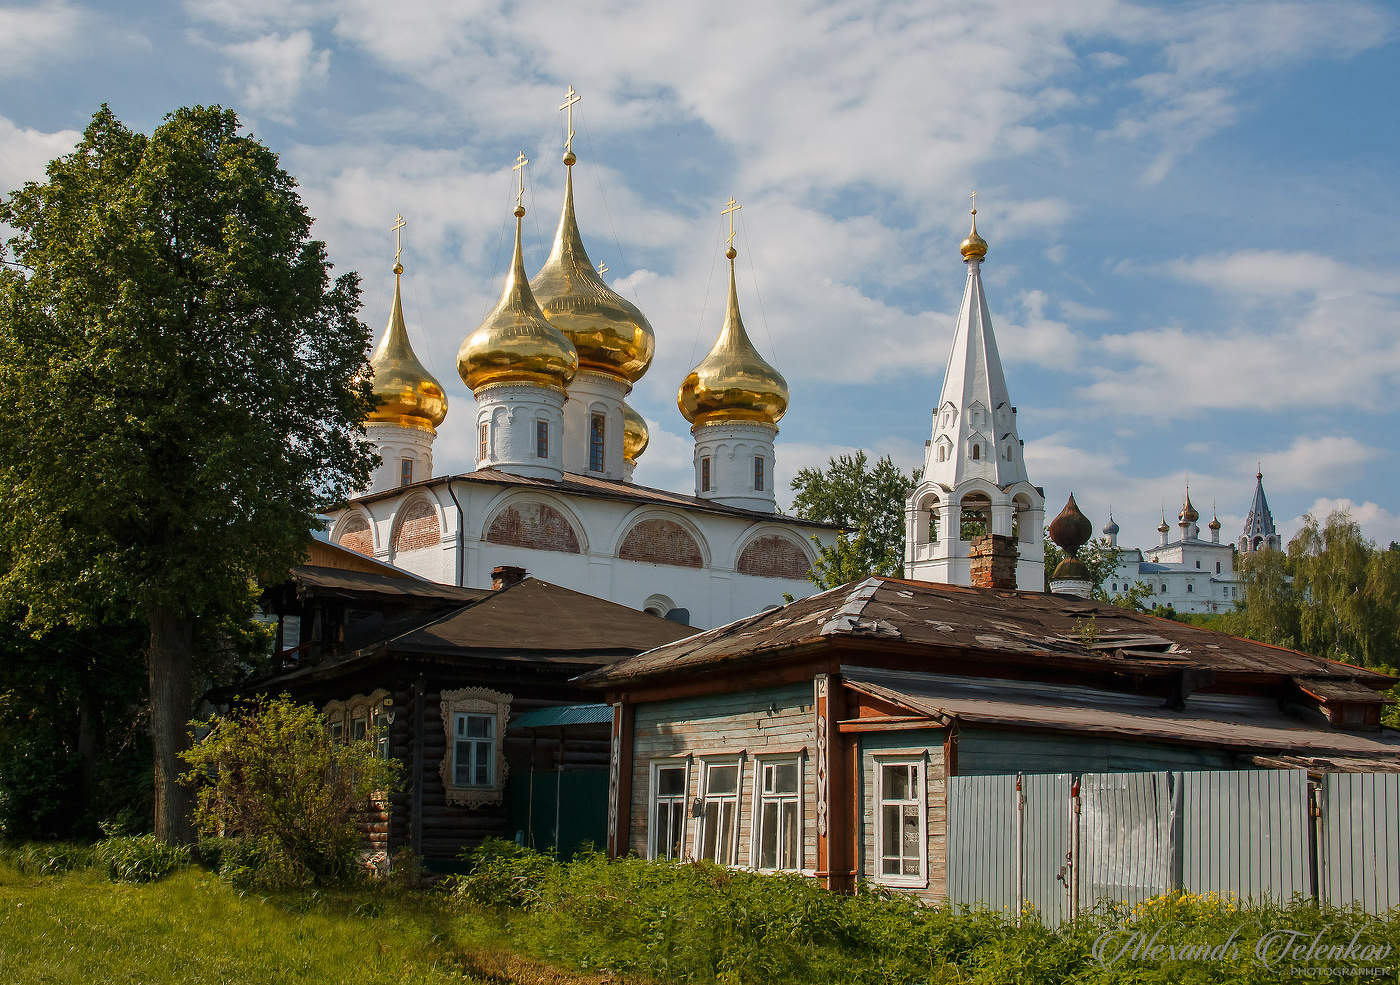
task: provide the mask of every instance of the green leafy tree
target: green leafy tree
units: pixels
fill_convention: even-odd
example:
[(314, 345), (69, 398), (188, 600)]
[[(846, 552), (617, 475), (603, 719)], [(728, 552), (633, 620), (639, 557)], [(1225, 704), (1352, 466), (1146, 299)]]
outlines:
[(870, 467), (866, 453), (862, 449), (854, 454), (831, 458), (825, 471), (809, 467), (798, 472), (790, 484), (795, 493), (792, 510), (799, 518), (839, 526), (844, 530), (833, 547), (818, 546), (819, 557), (809, 573), (810, 581), (825, 589), (873, 575), (894, 576), (902, 571), (905, 545), (904, 514), (905, 501), (920, 479), (921, 469), (907, 474), (901, 471), (887, 454)]
[(375, 459), (361, 424), (373, 401), (367, 377), (368, 330), (357, 318), (360, 289), (353, 273), (331, 282), (324, 244), (310, 238), (311, 220), (274, 152), (240, 132), (236, 114), (213, 107), (180, 108), (149, 137), (126, 128), (104, 105), (94, 116), (73, 153), (50, 162), (44, 182), (29, 182), (0, 204), (0, 221), (16, 230), (7, 247), (24, 269), (0, 270), (0, 476), (1, 595), (26, 606), (35, 623), (91, 622), (95, 613), (136, 618), (146, 626), (157, 835), (170, 841), (188, 837), (187, 794), (176, 781), (191, 707), (191, 666), (197, 627), (246, 608), (252, 582), (297, 561), (318, 512), (367, 481)]
[(377, 735), (346, 743), (332, 738), (320, 713), (283, 695), (193, 725), (207, 736), (180, 755), (190, 769), (181, 779), (197, 788), (193, 820), (200, 833), (212, 837), (238, 837), (264, 853), (263, 862), (277, 868), (287, 882), (338, 883), (352, 872), (361, 837), (355, 820), (372, 795), (389, 793), (398, 783), (399, 763), (378, 757)]
[[(1107, 601), (1109, 597), (1103, 586), (1116, 567), (1122, 551), (1109, 545), (1106, 537), (1087, 542), (1078, 552), (1078, 559), (1084, 563), (1089, 572), (1093, 587), (1092, 594), (1094, 598)], [(1044, 537), (1045, 591), (1049, 591), (1050, 582), (1055, 569), (1065, 556), (1063, 551), (1050, 539), (1048, 525)]]

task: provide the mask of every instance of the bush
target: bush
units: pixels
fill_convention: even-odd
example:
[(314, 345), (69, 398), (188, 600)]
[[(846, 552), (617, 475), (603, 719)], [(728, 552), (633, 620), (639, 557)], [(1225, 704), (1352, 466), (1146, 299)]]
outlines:
[(364, 871), (357, 858), (363, 840), (355, 820), (373, 792), (393, 790), (398, 780), (398, 763), (378, 758), (373, 735), (366, 741), (342, 743), (331, 739), (320, 715), (311, 706), (295, 704), (286, 695), (273, 700), (261, 699), (229, 715), (193, 724), (209, 734), (182, 756), (191, 768), (181, 779), (198, 787), (193, 822), (205, 837), (224, 837), (224, 841), (208, 850), (219, 856), (218, 868), (243, 881), (271, 886), (330, 885), (352, 881)]
[(94, 861), (92, 846), (65, 842), (26, 843), (7, 850), (4, 854), (7, 861), (25, 875), (51, 876), (91, 867)]
[(109, 879), (116, 882), (147, 883), (156, 881), (189, 864), (192, 859), (189, 846), (168, 844), (159, 840), (153, 835), (139, 835), (108, 838), (98, 842), (93, 848), (93, 859), (97, 866), (105, 868)]

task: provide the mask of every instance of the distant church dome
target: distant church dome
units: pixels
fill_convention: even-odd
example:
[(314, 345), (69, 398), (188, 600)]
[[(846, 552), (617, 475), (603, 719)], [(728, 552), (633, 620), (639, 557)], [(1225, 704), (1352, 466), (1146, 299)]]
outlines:
[(1199, 517), (1199, 513), (1191, 502), (1188, 489), (1182, 509), (1179, 514), (1179, 520), (1189, 523), (1194, 523), (1198, 521)]
[(544, 316), (569, 338), (576, 350), (579, 368), (618, 377), (630, 384), (639, 380), (650, 366), (655, 352), (655, 333), (646, 318), (634, 304), (611, 289), (602, 280), (585, 250), (575, 217), (572, 168), (576, 159), (571, 150), (564, 158), (567, 168), (564, 204), (551, 253), (530, 284)]
[(624, 459), (634, 464), (647, 447), (649, 443), (649, 431), (645, 421), (639, 413), (629, 405), (624, 402), (622, 406), (624, 423), (623, 442)]
[(1105, 526), (1102, 531), (1104, 535), (1112, 537), (1118, 535), (1121, 529), (1111, 514), (1108, 522)]
[(512, 263), (500, 301), (479, 327), (463, 341), (458, 354), (458, 374), (473, 392), (487, 386), (510, 383), (539, 385), (562, 391), (576, 374), (579, 360), (574, 346), (543, 314), (532, 293), (523, 266), (521, 222), (525, 209), (517, 205), (515, 242)]
[(974, 207), (971, 211), (972, 219), (972, 226), (969, 234), (960, 245), (960, 251), (965, 261), (970, 262), (974, 260), (980, 261), (985, 258), (988, 248), (988, 244), (978, 233), (976, 227), (976, 218), (977, 211)]
[(403, 267), (401, 263), (394, 264), (395, 284), (390, 316), (384, 334), (370, 359), (373, 376), (373, 393), (379, 403), (367, 417), (369, 422), (390, 423), (432, 431), (444, 421), (447, 411), (447, 398), (440, 384), (418, 359), (411, 346), (406, 330), (402, 309), (400, 283)]
[(757, 353), (744, 328), (737, 298), (734, 263), (737, 252), (732, 246), (725, 252), (730, 264), (728, 306), (722, 330), (712, 349), (685, 378), (678, 393), (678, 406), (683, 416), (696, 427), (717, 423), (757, 423), (775, 426), (785, 413), (789, 399), (789, 389), (783, 376)]

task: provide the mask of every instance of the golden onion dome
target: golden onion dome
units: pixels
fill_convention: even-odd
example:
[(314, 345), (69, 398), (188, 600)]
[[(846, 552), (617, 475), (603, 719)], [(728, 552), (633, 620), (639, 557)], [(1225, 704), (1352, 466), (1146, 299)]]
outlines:
[(643, 417), (633, 408), (624, 401), (622, 407), (624, 427), (623, 432), (623, 449), (624, 459), (634, 464), (649, 445), (649, 430)]
[(1198, 521), (1199, 517), (1199, 513), (1191, 502), (1188, 489), (1183, 507), (1179, 513), (1179, 520), (1189, 523), (1194, 523)]
[(960, 245), (960, 251), (966, 263), (975, 260), (980, 261), (984, 259), (989, 245), (977, 232), (975, 216), (978, 212), (974, 207), (971, 211), (972, 219), (972, 226), (969, 234)]
[(526, 210), (517, 205), (515, 239), (512, 263), (500, 301), (479, 327), (462, 342), (457, 359), (459, 375), (473, 392), (487, 386), (512, 383), (545, 386), (562, 391), (577, 373), (578, 359), (574, 346), (543, 314), (534, 297), (524, 271), (522, 245), (522, 219)]
[(738, 305), (734, 265), (735, 251), (731, 246), (726, 253), (730, 263), (728, 306), (722, 331), (714, 346), (684, 380), (678, 394), (678, 405), (683, 416), (695, 427), (710, 424), (751, 422), (775, 426), (786, 412), (789, 398), (788, 386), (781, 374), (758, 354), (745, 330)]
[(366, 419), (371, 422), (391, 423), (433, 431), (445, 419), (448, 404), (444, 389), (418, 359), (409, 341), (402, 309), (400, 284), (403, 266), (397, 261), (394, 266), (395, 285), (390, 315), (384, 334), (370, 359), (373, 381), (373, 393), (379, 403)]
[(545, 316), (569, 338), (577, 351), (579, 367), (617, 377), (631, 384), (639, 380), (651, 364), (656, 347), (653, 329), (638, 308), (604, 283), (585, 250), (575, 217), (572, 171), (573, 153), (566, 154), (566, 187), (562, 213), (550, 255), (530, 284)]

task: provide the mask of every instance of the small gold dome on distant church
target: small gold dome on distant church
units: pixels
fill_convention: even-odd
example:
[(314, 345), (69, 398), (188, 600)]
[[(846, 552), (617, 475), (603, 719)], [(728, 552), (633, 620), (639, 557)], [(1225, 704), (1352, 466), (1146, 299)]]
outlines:
[(373, 393), (379, 403), (366, 419), (370, 422), (390, 423), (432, 431), (444, 421), (447, 411), (447, 400), (443, 388), (418, 359), (411, 346), (406, 330), (402, 309), (400, 284), (403, 265), (397, 261), (394, 266), (395, 285), (389, 320), (384, 333), (370, 360), (373, 379)]
[(1179, 515), (1179, 520), (1189, 523), (1194, 523), (1198, 521), (1199, 517), (1199, 513), (1192, 503), (1190, 498), (1188, 486), (1186, 494), (1185, 501)]
[(726, 254), (730, 263), (728, 306), (722, 332), (711, 350), (683, 381), (678, 394), (678, 405), (682, 415), (696, 427), (719, 423), (756, 423), (776, 426), (788, 407), (789, 389), (782, 375), (758, 354), (744, 328), (737, 299), (734, 264), (736, 252), (731, 245)]
[(624, 426), (623, 435), (623, 447), (624, 459), (634, 463), (646, 449), (649, 443), (649, 430), (643, 417), (633, 408), (624, 401), (622, 405)]
[(640, 379), (652, 362), (656, 342), (652, 328), (639, 308), (604, 284), (585, 250), (575, 216), (571, 165), (577, 160), (571, 150), (565, 157), (567, 168), (564, 204), (550, 256), (530, 284), (545, 316), (569, 338), (577, 352), (579, 368), (618, 377), (630, 384)]
[(987, 242), (978, 234), (975, 219), (977, 211), (974, 207), (971, 211), (972, 219), (972, 226), (969, 234), (960, 245), (960, 251), (966, 263), (975, 260), (980, 261), (985, 258), (988, 247)]
[(483, 387), (508, 383), (542, 385), (562, 391), (577, 373), (578, 357), (573, 345), (543, 314), (532, 293), (524, 271), (522, 245), (522, 219), (526, 210), (517, 204), (515, 241), (512, 263), (500, 301), (479, 327), (463, 341), (458, 354), (458, 374), (474, 392)]

